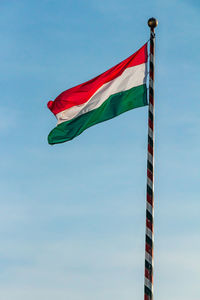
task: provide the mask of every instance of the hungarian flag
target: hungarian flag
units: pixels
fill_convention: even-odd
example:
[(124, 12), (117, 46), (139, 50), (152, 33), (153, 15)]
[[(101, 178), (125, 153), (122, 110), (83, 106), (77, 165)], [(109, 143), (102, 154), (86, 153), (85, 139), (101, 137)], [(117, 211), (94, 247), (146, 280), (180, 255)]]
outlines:
[(48, 107), (57, 118), (57, 125), (50, 133), (48, 137), (49, 144), (56, 144), (71, 140), (82, 133), (86, 129), (101, 122), (111, 119), (129, 110), (147, 105), (147, 89), (146, 85), (147, 71), (147, 42), (143, 47), (126, 59), (102, 74), (86, 82), (69, 89), (63, 92), (53, 101), (48, 102)]

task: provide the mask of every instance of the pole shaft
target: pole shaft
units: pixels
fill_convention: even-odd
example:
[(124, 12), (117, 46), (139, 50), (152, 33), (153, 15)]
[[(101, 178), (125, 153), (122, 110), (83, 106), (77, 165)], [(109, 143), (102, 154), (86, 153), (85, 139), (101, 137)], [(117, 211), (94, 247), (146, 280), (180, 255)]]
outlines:
[(154, 53), (154, 45), (155, 39), (154, 28), (151, 28), (150, 35), (150, 48), (149, 71), (149, 100), (148, 123), (148, 147), (147, 154), (148, 152), (147, 163), (147, 187), (146, 210), (146, 224), (145, 247), (145, 271), (144, 294), (144, 300), (153, 300), (153, 276), (154, 258), (153, 254), (154, 242), (154, 64), (155, 60)]

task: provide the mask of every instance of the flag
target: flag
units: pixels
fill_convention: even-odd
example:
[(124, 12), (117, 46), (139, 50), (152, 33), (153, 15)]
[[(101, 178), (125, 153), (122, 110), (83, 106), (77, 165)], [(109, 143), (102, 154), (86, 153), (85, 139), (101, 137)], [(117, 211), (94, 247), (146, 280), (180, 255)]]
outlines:
[(147, 105), (147, 89), (146, 85), (147, 71), (147, 43), (136, 52), (129, 57), (110, 69), (98, 76), (86, 82), (71, 88), (63, 92), (53, 101), (49, 101), (47, 105), (48, 107), (57, 118), (57, 125), (50, 133), (48, 137), (49, 144), (55, 144), (68, 141), (79, 135), (86, 129), (94, 125), (115, 117), (129, 110)]

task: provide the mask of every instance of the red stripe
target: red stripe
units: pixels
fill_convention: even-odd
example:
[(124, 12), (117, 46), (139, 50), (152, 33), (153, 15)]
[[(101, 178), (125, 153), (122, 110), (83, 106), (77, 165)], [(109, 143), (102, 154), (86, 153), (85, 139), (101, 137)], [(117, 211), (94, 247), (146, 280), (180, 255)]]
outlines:
[(150, 295), (149, 297), (146, 293), (144, 296), (144, 300), (151, 300), (150, 297)]
[(151, 94), (149, 94), (149, 101), (153, 106), (154, 104), (154, 100)]
[(153, 225), (150, 220), (149, 221), (146, 217), (146, 227), (152, 231), (153, 233)]
[(149, 117), (149, 126), (153, 131), (153, 123)]
[(145, 277), (150, 280), (150, 274), (149, 270), (145, 268)]
[(148, 146), (148, 151), (153, 157), (153, 149), (149, 143)]
[(116, 78), (122, 74), (124, 70), (130, 67), (136, 66), (147, 62), (147, 43), (143, 46), (139, 50), (123, 61), (105, 72), (98, 76), (86, 82), (69, 89), (63, 92), (53, 101), (49, 101), (47, 105), (50, 110), (55, 114), (60, 112), (73, 106), (80, 105), (88, 101), (91, 96), (104, 84)]
[(153, 200), (151, 196), (147, 193), (147, 200), (149, 204), (150, 202), (151, 206), (153, 204)]
[(152, 182), (153, 180), (153, 176), (152, 172), (148, 169), (147, 170), (147, 175), (149, 179), (151, 179)]
[(150, 73), (149, 74), (151, 79), (154, 80), (154, 74), (152, 69), (150, 69)]
[(150, 280), (151, 283), (152, 281), (152, 276), (151, 272), (147, 269), (145, 267), (145, 277)]
[(150, 52), (153, 56), (154, 54), (154, 41), (151, 41), (150, 44)]
[(151, 246), (146, 243), (146, 247), (145, 247), (147, 254), (148, 252), (151, 256), (152, 257), (153, 256), (153, 252), (151, 247), (149, 247)]

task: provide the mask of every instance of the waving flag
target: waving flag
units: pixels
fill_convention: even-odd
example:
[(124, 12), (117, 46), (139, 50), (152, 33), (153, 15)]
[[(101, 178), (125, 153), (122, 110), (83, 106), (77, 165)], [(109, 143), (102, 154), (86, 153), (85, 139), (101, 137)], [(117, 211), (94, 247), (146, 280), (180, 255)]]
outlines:
[(48, 101), (48, 107), (57, 118), (57, 125), (50, 133), (48, 137), (49, 144), (56, 144), (71, 140), (82, 133), (86, 129), (94, 125), (115, 117), (129, 110), (147, 105), (147, 90), (146, 86), (147, 70), (147, 43), (135, 53), (120, 63), (98, 76), (86, 82), (69, 89), (63, 92), (53, 101)]

